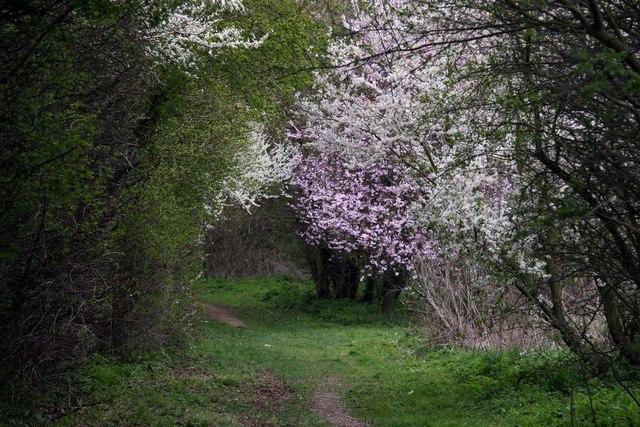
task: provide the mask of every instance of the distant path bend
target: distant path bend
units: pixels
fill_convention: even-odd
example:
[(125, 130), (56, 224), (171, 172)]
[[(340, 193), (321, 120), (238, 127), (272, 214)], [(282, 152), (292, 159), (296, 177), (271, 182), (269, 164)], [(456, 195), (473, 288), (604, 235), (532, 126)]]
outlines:
[(237, 318), (228, 310), (220, 306), (213, 304), (204, 304), (205, 313), (206, 317), (211, 320), (215, 320), (223, 322), (231, 326), (238, 328), (245, 328), (246, 324), (241, 320)]

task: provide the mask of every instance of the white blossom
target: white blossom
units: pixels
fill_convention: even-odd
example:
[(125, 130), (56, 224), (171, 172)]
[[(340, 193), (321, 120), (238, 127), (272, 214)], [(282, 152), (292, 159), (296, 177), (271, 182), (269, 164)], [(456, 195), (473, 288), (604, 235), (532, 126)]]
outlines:
[(299, 154), (296, 148), (286, 143), (280, 143), (269, 138), (260, 124), (253, 122), (250, 137), (250, 142), (246, 148), (238, 151), (232, 161), (235, 166), (230, 174), (224, 181), (222, 186), (224, 190), (219, 194), (219, 198), (215, 204), (217, 211), (211, 211), (217, 215), (226, 206), (240, 206), (248, 211), (253, 207), (258, 206), (259, 199), (278, 197), (284, 195), (284, 186), (291, 178)]
[(148, 42), (147, 53), (159, 63), (176, 63), (188, 71), (198, 67), (198, 53), (203, 52), (209, 55), (213, 55), (222, 48), (257, 48), (267, 39), (268, 33), (258, 38), (245, 35), (242, 31), (235, 27), (222, 25), (221, 13), (240, 12), (244, 10), (241, 0), (219, 0), (212, 3), (200, 0), (192, 0), (184, 3), (170, 12), (160, 24), (153, 24), (149, 21), (143, 35)]

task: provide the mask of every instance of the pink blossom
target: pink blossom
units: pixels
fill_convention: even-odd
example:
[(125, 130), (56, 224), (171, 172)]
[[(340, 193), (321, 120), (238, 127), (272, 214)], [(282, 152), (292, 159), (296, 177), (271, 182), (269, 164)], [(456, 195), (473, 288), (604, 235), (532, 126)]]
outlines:
[(399, 173), (402, 169), (399, 164), (382, 161), (359, 167), (349, 167), (344, 158), (335, 154), (321, 153), (302, 157), (294, 176), (294, 181), (301, 193), (294, 206), (305, 227), (302, 234), (309, 244), (324, 244), (335, 250), (347, 252), (356, 252), (363, 257), (367, 269), (371, 272), (381, 272), (390, 268), (396, 272), (413, 269), (413, 260), (419, 254), (430, 254), (431, 248), (426, 228), (417, 226), (411, 218), (411, 207), (418, 196), (416, 183), (410, 176)]

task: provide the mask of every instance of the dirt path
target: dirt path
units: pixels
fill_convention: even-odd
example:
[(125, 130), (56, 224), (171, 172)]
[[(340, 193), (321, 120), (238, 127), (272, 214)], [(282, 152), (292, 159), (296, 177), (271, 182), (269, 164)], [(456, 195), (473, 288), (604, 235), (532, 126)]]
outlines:
[(237, 328), (243, 328), (247, 325), (241, 320), (237, 318), (229, 311), (219, 306), (212, 304), (204, 304), (205, 314), (208, 319), (221, 321)]
[(337, 379), (330, 377), (323, 380), (314, 392), (312, 396), (314, 407), (313, 409), (316, 414), (333, 426), (338, 427), (365, 427), (368, 425), (362, 421), (356, 419), (349, 414), (338, 392), (340, 386)]
[[(313, 408), (314, 413), (323, 419), (333, 427), (366, 427), (367, 424), (351, 416), (348, 412), (339, 393), (340, 384), (336, 378), (328, 377), (321, 381), (312, 396)], [(286, 391), (281, 380), (275, 377), (270, 371), (263, 370), (259, 378), (260, 386), (254, 391), (256, 408), (262, 411), (278, 411), (283, 401), (291, 397), (290, 393)], [(243, 328), (247, 325), (241, 320), (235, 317), (229, 310), (214, 304), (204, 304), (206, 318), (216, 320), (238, 328)], [(243, 425), (250, 426), (258, 425), (253, 418), (248, 417), (243, 420)]]

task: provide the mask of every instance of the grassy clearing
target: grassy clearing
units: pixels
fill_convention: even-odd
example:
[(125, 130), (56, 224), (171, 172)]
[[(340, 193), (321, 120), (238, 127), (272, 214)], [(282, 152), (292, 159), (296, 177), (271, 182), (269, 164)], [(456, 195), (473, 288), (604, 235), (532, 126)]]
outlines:
[[(478, 352), (444, 349), (426, 351), (418, 335), (411, 333), (411, 318), (400, 310), (394, 319), (385, 319), (378, 314), (376, 308), (339, 301), (319, 301), (314, 298), (311, 284), (282, 278), (242, 280), (214, 280), (202, 284), (199, 291), (201, 301), (233, 308), (249, 327), (240, 330), (211, 320), (203, 320), (190, 348), (182, 352), (156, 353), (134, 363), (124, 364), (97, 358), (81, 373), (74, 393), (81, 403), (102, 402), (54, 422), (55, 426), (84, 425), (117, 426), (225, 426), (256, 425), (325, 426), (324, 422), (313, 413), (310, 397), (317, 384), (326, 377), (338, 378), (346, 404), (353, 415), (377, 426), (510, 426), (593, 425), (593, 419), (600, 426), (640, 426), (638, 407), (621, 389), (605, 379), (580, 382), (580, 372), (569, 356), (560, 352), (541, 352), (522, 355), (515, 352)], [(587, 384), (592, 395), (591, 402), (586, 394)], [(627, 378), (638, 374), (628, 369)], [(638, 391), (637, 381), (628, 383)]]

